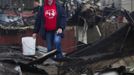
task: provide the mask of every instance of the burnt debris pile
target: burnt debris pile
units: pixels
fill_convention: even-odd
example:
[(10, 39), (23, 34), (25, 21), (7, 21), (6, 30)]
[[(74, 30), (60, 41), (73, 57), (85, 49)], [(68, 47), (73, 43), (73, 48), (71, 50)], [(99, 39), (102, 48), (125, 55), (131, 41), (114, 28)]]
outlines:
[(32, 64), (27, 64), (30, 63), (32, 61), (36, 61), (34, 60), (38, 59), (32, 56), (25, 56), (22, 54), (21, 47), (19, 46), (11, 46), (5, 45), (7, 46), (1, 45), (0, 48), (0, 74), (3, 75), (22, 75), (22, 74), (26, 75), (24, 74), (29, 75), (40, 75), (45, 74), (43, 75), (48, 75), (48, 73), (43, 69), (39, 68), (36, 66)]

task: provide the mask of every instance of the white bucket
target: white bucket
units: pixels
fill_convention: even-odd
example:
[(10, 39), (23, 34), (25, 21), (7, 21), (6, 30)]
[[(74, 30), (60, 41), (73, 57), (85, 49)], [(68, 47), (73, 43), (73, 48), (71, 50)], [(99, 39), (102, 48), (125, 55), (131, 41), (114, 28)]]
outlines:
[(36, 43), (36, 39), (35, 39), (32, 37), (22, 37), (22, 43), (23, 55), (35, 55), (35, 51), (36, 47), (35, 49)]

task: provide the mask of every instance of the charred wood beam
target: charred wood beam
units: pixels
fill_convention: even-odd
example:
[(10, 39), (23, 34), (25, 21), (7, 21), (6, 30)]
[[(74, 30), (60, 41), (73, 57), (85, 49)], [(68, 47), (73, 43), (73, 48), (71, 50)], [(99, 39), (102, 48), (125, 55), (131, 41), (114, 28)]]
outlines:
[[(96, 54), (104, 53), (109, 52), (116, 52), (116, 50), (120, 48), (123, 40), (124, 40), (124, 38), (129, 26), (127, 25), (123, 27), (115, 32), (109, 36), (101, 40), (100, 40), (94, 44), (93, 45), (85, 46), (86, 47), (78, 51), (76, 50), (77, 51), (69, 55), (71, 57), (77, 57), (84, 56), (88, 56)], [(133, 39), (128, 39), (126, 40), (131, 42), (127, 42), (131, 44), (132, 40)], [(133, 31), (131, 36), (132, 38), (133, 36)], [(128, 37), (130, 38), (130, 33)]]
[[(106, 60), (114, 59), (119, 58), (120, 59), (125, 57), (132, 56), (134, 55), (134, 49), (131, 49), (133, 50), (119, 52), (115, 52), (105, 53), (98, 55), (93, 56), (95, 57), (90, 56), (92, 57), (88, 58), (86, 62), (84, 63), (89, 64), (90, 64), (101, 61)], [(84, 57), (83, 56), (83, 58), (84, 58)]]
[(68, 63), (64, 65), (64, 67), (67, 66), (65, 67), (70, 66), (81, 66), (89, 64), (92, 65), (90, 64), (96, 63), (100, 61), (108, 60), (115, 59), (120, 59), (125, 57), (132, 56), (134, 55), (134, 49), (132, 49), (128, 51), (123, 51), (113, 52), (96, 54), (87, 56), (79, 57), (70, 57), (66, 58), (66, 61), (64, 61)]
[[(83, 65), (90, 64), (101, 61), (106, 60), (118, 58), (121, 58), (130, 56), (134, 55), (134, 48), (133, 44), (134, 45), (133, 41), (134, 35), (134, 31), (132, 28), (130, 31), (129, 28), (131, 26), (127, 25), (123, 27), (122, 28), (115, 32), (111, 35), (108, 37), (103, 39), (96, 43), (91, 46), (88, 46), (83, 49), (79, 51), (77, 51), (71, 54), (72, 55), (67, 55), (71, 58), (76, 58), (71, 60), (74, 60), (75, 62), (75, 59), (81, 59), (80, 61), (82, 61), (77, 64), (81, 65), (79, 64)], [(123, 48), (122, 46), (123, 43)], [(127, 31), (129, 30), (129, 32)], [(125, 42), (124, 40), (125, 38)]]
[(0, 53), (1, 51), (0, 56), (0, 62), (4, 62), (2, 61), (8, 62), (21, 63), (30, 65), (39, 64), (43, 63), (45, 60), (49, 58), (54, 56), (57, 52), (57, 50), (56, 49), (42, 55), (38, 56), (34, 55), (36, 56), (24, 56), (21, 51), (20, 49), (19, 51), (20, 47), (16, 47), (10, 46), (12, 47), (8, 46), (0, 46)]
[(126, 10), (124, 10), (123, 13), (125, 16), (125, 17), (127, 20), (129, 24), (129, 25), (134, 26), (134, 18), (132, 13), (130, 13)]
[(49, 52), (44, 54), (44, 55), (41, 56), (36, 58), (31, 57), (27, 57), (23, 55), (20, 53), (12, 53), (8, 52), (0, 53), (0, 62), (5, 62), (3, 61), (8, 62), (20, 63), (30, 65), (41, 64), (47, 59), (54, 56), (55, 55), (57, 51), (55, 50), (53, 50)]
[(42, 63), (47, 59), (54, 56), (56, 53), (57, 51), (55, 50), (57, 49), (53, 50), (43, 55), (35, 60), (32, 61), (28, 63), (28, 65), (41, 64)]

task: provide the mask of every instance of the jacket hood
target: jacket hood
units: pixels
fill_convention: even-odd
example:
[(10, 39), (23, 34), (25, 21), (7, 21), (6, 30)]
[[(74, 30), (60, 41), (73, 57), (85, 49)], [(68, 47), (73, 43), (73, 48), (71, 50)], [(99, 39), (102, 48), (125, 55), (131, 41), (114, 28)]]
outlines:
[[(43, 1), (46, 2), (43, 4), (48, 5), (49, 5), (48, 2), (48, 0)], [(55, 5), (56, 1), (57, 0), (53, 0), (52, 6), (53, 5)]]

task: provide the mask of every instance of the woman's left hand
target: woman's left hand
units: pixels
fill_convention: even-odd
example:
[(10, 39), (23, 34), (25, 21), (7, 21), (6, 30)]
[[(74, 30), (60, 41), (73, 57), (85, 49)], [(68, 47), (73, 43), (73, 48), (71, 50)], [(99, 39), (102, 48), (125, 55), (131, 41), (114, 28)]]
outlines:
[(57, 34), (61, 34), (62, 33), (62, 29), (60, 28), (58, 28), (57, 33)]

